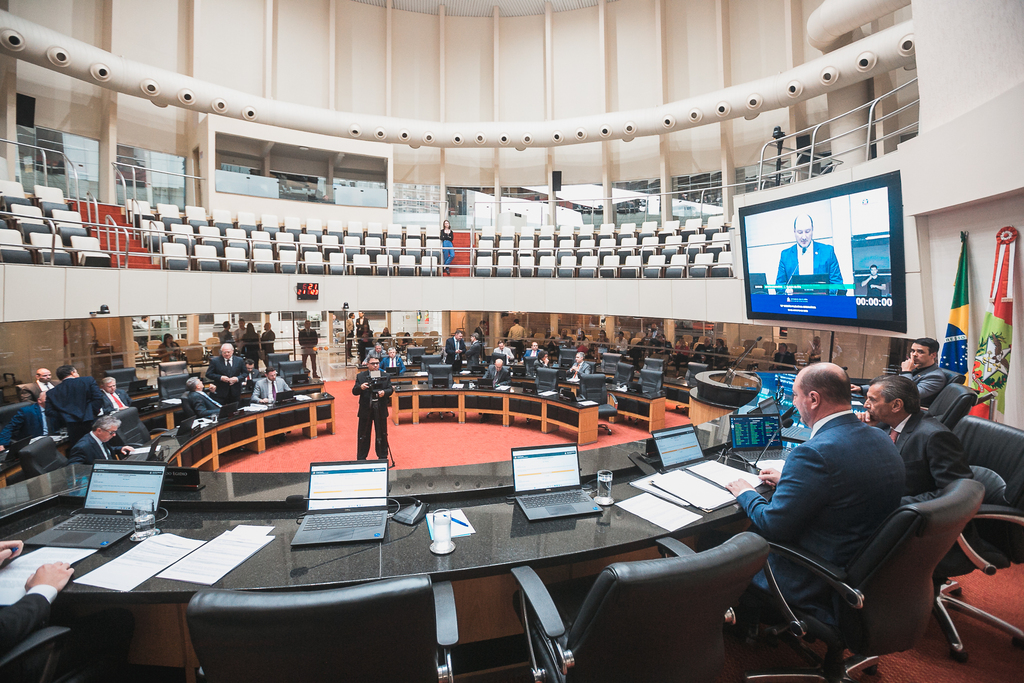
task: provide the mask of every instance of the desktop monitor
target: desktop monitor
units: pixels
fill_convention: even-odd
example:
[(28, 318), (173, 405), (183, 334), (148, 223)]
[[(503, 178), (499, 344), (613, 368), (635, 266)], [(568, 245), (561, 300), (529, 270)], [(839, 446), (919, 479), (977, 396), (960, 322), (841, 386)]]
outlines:
[(435, 364), (427, 366), (428, 379), (428, 383), (431, 388), (450, 388), (453, 382), (453, 370), (451, 365)]
[(902, 196), (900, 174), (896, 172), (739, 209), (739, 231), (742, 244), (747, 316), (751, 319), (852, 326), (906, 332), (907, 326)]

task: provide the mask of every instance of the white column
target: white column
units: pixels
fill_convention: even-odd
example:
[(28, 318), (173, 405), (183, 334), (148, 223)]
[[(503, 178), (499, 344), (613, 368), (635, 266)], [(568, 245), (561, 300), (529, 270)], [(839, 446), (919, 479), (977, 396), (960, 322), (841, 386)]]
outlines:
[(392, 86), (393, 82), (392, 78), (393, 30), (393, 13), (392, 0), (387, 0), (386, 5), (386, 67), (385, 76), (386, 80), (385, 87), (386, 98), (385, 107), (385, 114), (390, 117), (392, 110)]
[[(608, 86), (608, 56), (607, 43), (608, 39), (607, 30), (607, 0), (599, 0), (598, 4), (599, 14), (599, 55), (601, 70), (601, 76), (600, 80), (603, 91), (602, 99), (605, 113), (611, 110), (609, 99), (610, 88)], [(601, 143), (602, 163), (602, 189), (604, 218), (602, 222), (614, 222), (615, 205), (610, 199), (612, 192), (610, 172), (611, 142), (604, 139)]]
[(265, 0), (264, 5), (264, 55), (263, 64), (264, 68), (263, 91), (264, 98), (274, 98), (273, 82), (274, 52), (275, 37), (274, 16), (274, 0)]
[[(553, 106), (553, 59), (552, 48), (553, 44), (552, 37), (553, 9), (550, 2), (545, 2), (545, 116), (548, 121), (554, 119)], [(552, 173), (554, 169), (554, 157), (553, 148), (547, 147), (545, 170), (548, 189), (548, 202), (549, 220), (551, 224), (557, 225), (557, 205), (553, 190)]]
[(337, 0), (329, 0), (329, 16), (328, 53), (327, 57), (328, 61), (328, 108), (332, 111), (336, 109), (336, 99), (337, 95), (336, 90), (336, 66), (337, 52), (336, 48), (337, 38), (337, 31), (336, 27), (337, 19)]
[[(716, 24), (717, 34), (719, 87), (724, 89), (731, 86), (731, 40), (729, 0), (716, 0)], [(718, 124), (720, 132), (721, 166), (722, 179), (723, 185), (731, 184), (735, 175), (734, 171), (733, 150), (733, 127), (731, 120)], [(723, 187), (722, 199), (723, 203), (723, 209), (727, 218), (731, 216), (731, 209), (732, 189)]]

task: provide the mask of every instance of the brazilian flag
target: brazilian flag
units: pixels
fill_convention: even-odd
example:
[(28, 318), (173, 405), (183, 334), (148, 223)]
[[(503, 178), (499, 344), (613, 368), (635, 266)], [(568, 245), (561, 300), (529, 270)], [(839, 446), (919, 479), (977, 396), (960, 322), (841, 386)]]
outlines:
[(960, 233), (962, 243), (955, 283), (950, 315), (944, 339), (939, 366), (965, 375), (968, 370), (968, 342), (967, 338), (969, 315), (969, 288), (968, 277), (967, 232)]

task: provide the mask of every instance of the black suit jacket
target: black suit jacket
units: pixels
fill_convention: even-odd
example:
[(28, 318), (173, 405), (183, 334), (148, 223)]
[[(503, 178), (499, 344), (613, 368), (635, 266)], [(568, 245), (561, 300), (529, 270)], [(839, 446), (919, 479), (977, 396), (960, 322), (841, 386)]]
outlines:
[(20, 642), (37, 630), (46, 625), (50, 615), (50, 605), (46, 598), (38, 594), (32, 594), (24, 596), (14, 604), (0, 609), (0, 656), (4, 655)]
[(197, 417), (213, 417), (218, 415), (220, 408), (201, 390), (199, 391), (189, 391), (184, 398), (188, 403)]
[(63, 425), (70, 423), (92, 422), (103, 407), (104, 400), (100, 389), (94, 378), (90, 376), (83, 377), (68, 377), (47, 393), (46, 410), (47, 414), (51, 419), (51, 424)]
[[(363, 417), (369, 415), (374, 392), (370, 389), (362, 390), (360, 386), (364, 383), (371, 384), (372, 380), (368, 370), (364, 370), (358, 374), (353, 385), (352, 394), (359, 397), (359, 403), (358, 416)], [(380, 380), (383, 384), (385, 394), (383, 398), (378, 399), (378, 404), (383, 407), (385, 415), (388, 409), (388, 403), (386, 399), (392, 395), (394, 391), (389, 375), (383, 372)]]
[[(102, 391), (101, 413), (108, 414), (118, 410), (110, 400), (106, 392)], [(115, 389), (115, 393), (125, 407), (131, 407), (132, 401), (127, 392), (119, 388)]]
[(496, 371), (496, 366), (490, 365), (485, 375), (485, 378), (493, 379), (493, 386), (507, 385), (511, 384), (511, 376), (510, 372), (507, 368), (503, 367), (500, 371)]
[(466, 344), (464, 340), (457, 340), (453, 337), (447, 340), (444, 349), (443, 362), (450, 364), (458, 357), (460, 360), (463, 359), (466, 353)]
[(939, 421), (918, 412), (910, 418), (897, 440), (896, 447), (903, 459), (906, 471), (905, 489), (901, 504), (925, 501), (935, 498), (945, 486), (960, 478), (973, 478), (973, 473), (967, 463), (967, 458), (959, 439)]
[(112, 446), (112, 441), (109, 441), (102, 447), (97, 443), (90, 432), (81, 438), (71, 449), (68, 456), (68, 464), (74, 464), (76, 463), (90, 465), (96, 460), (111, 459), (115, 459), (120, 450), (120, 447)]
[[(28, 437), (43, 436), (43, 420), (47, 418), (37, 403), (21, 408), (0, 432), (0, 445), (7, 446), (13, 442)], [(51, 433), (55, 430), (49, 427)], [(48, 421), (48, 425), (53, 423)]]
[(219, 381), (223, 377), (241, 377), (245, 372), (244, 361), (241, 356), (233, 355), (228, 363), (222, 356), (212, 358), (206, 373), (206, 378), (214, 383), (216, 387), (215, 395), (221, 403), (237, 402), (240, 398), (242, 385), (241, 381), (233, 385)]

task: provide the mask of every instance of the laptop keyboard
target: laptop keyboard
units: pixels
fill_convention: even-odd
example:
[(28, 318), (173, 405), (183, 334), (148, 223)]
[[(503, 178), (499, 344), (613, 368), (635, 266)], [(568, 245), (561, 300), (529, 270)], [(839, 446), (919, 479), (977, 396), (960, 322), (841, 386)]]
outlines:
[(528, 496), (523, 496), (520, 499), (524, 507), (529, 508), (536, 508), (566, 504), (570, 505), (578, 503), (590, 503), (592, 502), (584, 491), (580, 490), (574, 490), (565, 492)]
[(798, 440), (805, 441), (810, 439), (811, 429), (803, 425), (793, 425), (793, 426), (782, 429), (782, 436), (787, 439), (792, 440)]
[(63, 531), (102, 532), (109, 532), (114, 533), (130, 531), (134, 530), (134, 523), (131, 517), (125, 517), (106, 515), (80, 514), (60, 524), (59, 528)]
[(305, 530), (319, 530), (374, 526), (381, 524), (387, 513), (383, 511), (373, 511), (375, 512), (357, 513), (327, 514), (310, 515), (306, 519)]

